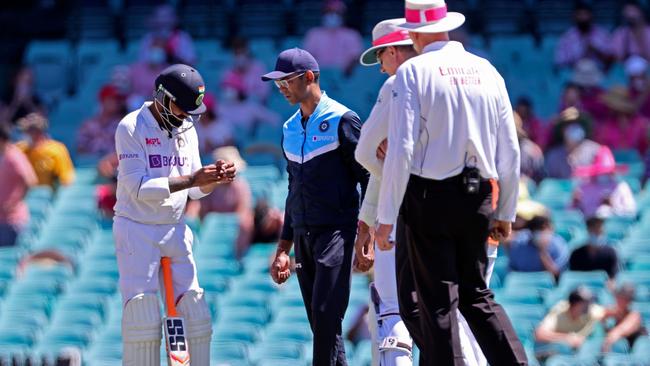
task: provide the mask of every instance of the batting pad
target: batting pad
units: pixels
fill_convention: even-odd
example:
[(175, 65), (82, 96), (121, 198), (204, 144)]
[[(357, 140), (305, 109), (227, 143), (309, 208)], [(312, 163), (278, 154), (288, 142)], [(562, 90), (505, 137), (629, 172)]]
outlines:
[(122, 324), (123, 352), (123, 366), (160, 366), (161, 328), (162, 324), (158, 297), (153, 294), (139, 294), (128, 301), (123, 311)]
[(210, 343), (212, 332), (212, 325), (210, 312), (202, 291), (190, 290), (182, 296), (177, 306), (177, 310), (180, 316), (184, 317), (188, 340), (191, 364), (193, 366), (210, 366)]

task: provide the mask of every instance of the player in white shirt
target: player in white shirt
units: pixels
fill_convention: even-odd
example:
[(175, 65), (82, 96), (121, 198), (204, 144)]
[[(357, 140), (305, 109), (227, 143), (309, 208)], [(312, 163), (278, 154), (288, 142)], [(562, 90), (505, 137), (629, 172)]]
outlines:
[(176, 64), (162, 71), (155, 81), (154, 101), (145, 103), (139, 110), (132, 112), (122, 119), (116, 130), (116, 151), (119, 159), (117, 193), (113, 228), (119, 273), (119, 287), (124, 304), (122, 324), (123, 350), (123, 366), (160, 366), (161, 318), (158, 296), (160, 257), (171, 257), (174, 290), (179, 314), (185, 319), (191, 361), (193, 366), (209, 366), (209, 346), (212, 332), (210, 313), (197, 279), (195, 263), (192, 254), (192, 231), (184, 224), (183, 215), (187, 199), (198, 199), (210, 193), (217, 184), (234, 180), (235, 173), (234, 164), (221, 161), (202, 167), (199, 155), (197, 135), (191, 120), (205, 111), (203, 100), (205, 87), (201, 75), (188, 65)]
[[(380, 366), (392, 366), (411, 365), (410, 350), (412, 346), (411, 335), (419, 346), (424, 346), (424, 338), (420, 331), (417, 304), (412, 298), (415, 290), (409, 262), (405, 247), (397, 245), (400, 250), (393, 248), (389, 250), (375, 250), (375, 280), (371, 287), (378, 320), (377, 334), (374, 334)], [(375, 105), (363, 127), (355, 155), (356, 159), (370, 172), (371, 176), (359, 216), (360, 221), (371, 227), (375, 224), (377, 216), (377, 204), (383, 164), (383, 159), (377, 154), (378, 148), (387, 138), (391, 103), (391, 94), (397, 68), (405, 61), (417, 55), (413, 47), (407, 31), (398, 29), (397, 25), (403, 23), (403, 19), (393, 19), (380, 22), (373, 29), (373, 46), (361, 54), (360, 63), (366, 67), (381, 63), (381, 71), (390, 75), (381, 88)], [(460, 330), (459, 334), (466, 366), (482, 366), (488, 364), (462, 315), (459, 313)], [(362, 236), (361, 231), (357, 241), (370, 240)], [(487, 269), (491, 273), (492, 266)]]
[(390, 172), (381, 180), (376, 239), (380, 249), (393, 247), (388, 238), (399, 213), (401, 221), (397, 229), (407, 238), (406, 245), (416, 286), (421, 327), (427, 343), (420, 351), (427, 353), (428, 365), (464, 365), (456, 310), (460, 308), (490, 365), (527, 365), (526, 354), (504, 310), (494, 299), (484, 277), (488, 262), (485, 244), (489, 238), (499, 241), (509, 234), (515, 215), (519, 175), (519, 151), (512, 109), (503, 79), (489, 62), (466, 51), (460, 43), (449, 41), (448, 32), (461, 26), (466, 18), (460, 13), (448, 12), (443, 0), (406, 0), (405, 18), (399, 28), (407, 30), (419, 55), (404, 62), (397, 71), (392, 93), (392, 104), (384, 169)]

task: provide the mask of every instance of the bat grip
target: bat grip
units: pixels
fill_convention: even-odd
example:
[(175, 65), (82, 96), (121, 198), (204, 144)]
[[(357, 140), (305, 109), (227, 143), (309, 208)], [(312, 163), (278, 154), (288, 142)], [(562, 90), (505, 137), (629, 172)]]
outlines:
[(172, 275), (171, 264), (171, 259), (168, 257), (162, 257), (160, 262), (163, 276), (163, 283), (165, 295), (165, 301), (167, 309), (167, 315), (171, 317), (177, 316), (174, 294)]

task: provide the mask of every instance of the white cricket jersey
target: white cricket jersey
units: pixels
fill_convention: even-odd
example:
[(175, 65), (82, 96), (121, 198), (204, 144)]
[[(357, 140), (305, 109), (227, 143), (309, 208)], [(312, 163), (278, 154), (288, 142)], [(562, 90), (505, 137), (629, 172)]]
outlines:
[[(359, 215), (359, 219), (371, 226), (375, 224), (377, 217), (377, 204), (381, 179), (383, 162), (376, 157), (376, 150), (378, 146), (388, 136), (388, 121), (390, 114), (391, 92), (395, 77), (391, 76), (385, 82), (379, 92), (377, 100), (368, 118), (363, 125), (355, 152), (355, 157), (358, 162), (371, 173), (369, 181)], [(384, 251), (375, 248), (375, 286), (382, 301), (379, 306), (380, 314), (399, 313), (399, 308), (396, 285), (395, 250)]]
[(186, 120), (179, 130), (190, 129), (177, 135), (178, 130), (174, 130), (170, 139), (167, 132), (162, 130), (148, 108), (152, 102), (146, 102), (140, 109), (130, 113), (121, 120), (115, 133), (116, 149), (119, 162), (118, 169), (117, 202), (114, 209), (116, 216), (128, 218), (136, 222), (147, 224), (175, 224), (180, 222), (188, 196), (193, 199), (198, 199), (206, 195), (197, 187), (170, 193), (168, 178), (193, 174), (192, 173), (202, 167), (198, 147), (198, 140), (196, 132)]
[(389, 146), (384, 166), (384, 170), (392, 173), (384, 176), (381, 182), (378, 216), (379, 223), (390, 224), (395, 222), (411, 174), (434, 180), (441, 180), (459, 175), (466, 165), (478, 167), (483, 177), (498, 179), (500, 191), (495, 218), (506, 221), (514, 221), (518, 189), (520, 156), (512, 109), (503, 78), (489, 62), (464, 50), (460, 43), (452, 41), (440, 41), (427, 45), (421, 55), (411, 58), (398, 68), (392, 92), (392, 104), (388, 136)]

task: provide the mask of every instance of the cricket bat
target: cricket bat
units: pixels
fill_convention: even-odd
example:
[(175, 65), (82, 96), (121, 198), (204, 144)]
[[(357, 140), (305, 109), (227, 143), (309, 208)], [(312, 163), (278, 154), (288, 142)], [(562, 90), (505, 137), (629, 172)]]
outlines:
[(170, 257), (161, 257), (161, 266), (163, 277), (163, 283), (165, 295), (166, 311), (166, 316), (163, 320), (163, 324), (166, 348), (167, 354), (168, 366), (190, 366), (190, 360), (189, 347), (187, 343), (186, 330), (183, 317), (179, 317), (176, 309), (172, 278), (171, 261)]

